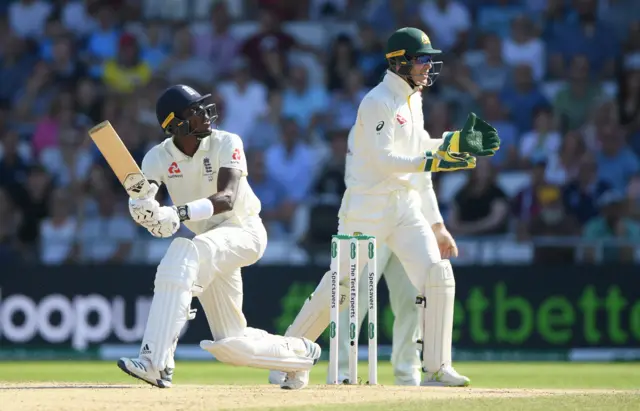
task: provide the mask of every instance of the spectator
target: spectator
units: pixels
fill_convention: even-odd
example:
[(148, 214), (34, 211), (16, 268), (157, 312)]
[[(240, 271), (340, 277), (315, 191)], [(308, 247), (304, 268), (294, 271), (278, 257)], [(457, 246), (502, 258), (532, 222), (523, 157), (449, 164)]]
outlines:
[(102, 65), (104, 61), (116, 58), (118, 50), (118, 46), (121, 36), (120, 30), (116, 26), (116, 19), (114, 12), (108, 4), (101, 4), (97, 12), (97, 19), (98, 27), (89, 36), (87, 40), (87, 51), (91, 60), (91, 65), (90, 69), (93, 77), (101, 77), (102, 73)]
[(484, 91), (498, 92), (504, 89), (510, 74), (510, 69), (503, 59), (502, 46), (502, 40), (496, 35), (492, 33), (488, 33), (483, 36), (482, 45), (482, 51), (468, 56), (466, 62), (471, 68), (473, 80)]
[(316, 85), (311, 85), (309, 82), (306, 68), (300, 64), (292, 68), (290, 75), (290, 80), (283, 93), (283, 102), (282, 113), (284, 116), (294, 118), (303, 129), (312, 128), (319, 124), (323, 116), (327, 112), (329, 101), (329, 97), (326, 91), (322, 86)]
[(103, 80), (106, 86), (113, 92), (125, 94), (131, 94), (148, 83), (151, 79), (152, 72), (150, 67), (141, 59), (141, 55), (137, 39), (132, 34), (124, 33), (120, 39), (118, 51), (116, 59), (110, 59), (105, 62), (103, 73)]
[(469, 12), (467, 8), (462, 2), (455, 0), (436, 0), (432, 1), (422, 1), (419, 12), (422, 20), (430, 29), (432, 34), (434, 44), (439, 48), (447, 52), (454, 52), (462, 50), (467, 39), (467, 34), (471, 27), (471, 20)]
[(619, 123), (619, 110), (615, 100), (604, 100), (599, 104), (597, 104), (585, 124), (581, 125), (581, 131), (584, 137), (584, 141), (588, 149), (592, 152), (596, 152), (600, 146), (599, 141), (599, 136), (605, 128)]
[(468, 180), (462, 188), (455, 195), (451, 210), (451, 214), (447, 225), (452, 234), (460, 236), (495, 235), (506, 234), (508, 229), (508, 223), (509, 207), (507, 197), (500, 187), (496, 183), (495, 171), (486, 159), (479, 159), (476, 168), (470, 171)]
[(40, 229), (41, 221), (49, 215), (49, 201), (52, 188), (52, 184), (51, 179), (44, 168), (37, 166), (32, 166), (29, 171), (25, 185), (18, 188), (15, 192), (16, 203), (22, 212), (23, 216), (18, 233), (18, 239), (25, 257), (36, 257), (37, 250), (35, 248), (39, 240)]
[(634, 219), (636, 221), (640, 220), (640, 174), (637, 174), (632, 177), (627, 190), (627, 196), (629, 204), (629, 217)]
[(510, 109), (510, 115), (511, 119), (521, 133), (528, 131), (532, 128), (532, 119), (535, 109), (542, 106), (548, 105), (548, 102), (536, 85), (532, 76), (532, 68), (526, 65), (519, 65), (514, 68), (513, 75), (513, 84), (507, 86), (502, 94), (501, 99), (503, 104)]
[[(557, 32), (563, 28), (568, 17), (569, 4), (564, 0), (547, 0), (544, 10), (539, 19), (538, 19), (541, 25), (541, 32), (542, 38), (548, 46), (556, 38)], [(535, 3), (539, 5), (545, 3), (538, 0), (528, 0), (532, 3)]]
[(309, 16), (311, 20), (316, 21), (314, 20), (335, 19), (344, 16), (347, 10), (349, 4), (349, 0), (311, 0), (309, 8)]
[(547, 239), (550, 237), (560, 238), (565, 237), (578, 237), (581, 233), (579, 224), (575, 217), (566, 213), (560, 192), (559, 187), (549, 187), (543, 191), (540, 202), (541, 208), (540, 213), (530, 221), (528, 229), (528, 235), (532, 236), (534, 240), (534, 262), (548, 264), (566, 264), (574, 261), (574, 247), (570, 246), (566, 247), (558, 247), (557, 245), (547, 246), (543, 244), (535, 244), (536, 237)]
[(579, 160), (586, 152), (586, 147), (583, 136), (577, 131), (573, 131), (566, 134), (557, 153), (549, 158), (545, 173), (546, 181), (551, 184), (559, 185), (563, 185), (577, 176)]
[(532, 221), (537, 218), (542, 208), (541, 204), (543, 196), (550, 186), (545, 180), (545, 169), (547, 165), (546, 157), (540, 156), (532, 158), (532, 168), (530, 171), (530, 179), (529, 184), (514, 197), (511, 204), (512, 212), (516, 220), (516, 232), (519, 238), (526, 238), (527, 229)]
[(39, 157), (41, 163), (52, 177), (58, 187), (68, 187), (83, 184), (89, 173), (92, 163), (92, 157), (88, 148), (81, 146), (84, 139), (84, 130), (76, 129), (69, 121), (68, 117), (73, 115), (73, 112), (66, 111), (62, 113), (63, 118), (61, 124), (58, 126), (57, 145), (48, 147), (43, 149)]
[(611, 79), (614, 73), (615, 60), (619, 52), (619, 44), (615, 35), (610, 35), (616, 31), (598, 17), (597, 0), (576, 0), (577, 21), (566, 23), (562, 28), (558, 29), (550, 42), (550, 72), (556, 78), (564, 78), (570, 63), (577, 55), (584, 55), (589, 65), (590, 73), (595, 79)]
[(623, 51), (624, 51), (622, 65), (626, 70), (640, 69), (640, 20), (637, 20), (629, 25), (628, 32), (626, 36), (626, 40)]
[(334, 92), (329, 105), (329, 116), (332, 120), (331, 127), (337, 129), (350, 129), (355, 122), (357, 117), (358, 108), (362, 100), (368, 91), (364, 86), (364, 79), (361, 72), (356, 69), (352, 69), (345, 78), (344, 88)]
[(96, 198), (97, 214), (85, 219), (79, 229), (79, 251), (82, 261), (89, 263), (124, 263), (129, 259), (132, 246), (136, 236), (136, 227), (126, 212), (118, 208), (119, 203), (126, 206), (126, 202), (118, 201), (113, 190), (109, 188), (99, 192)]
[(616, 36), (619, 39), (623, 39), (628, 36), (628, 28), (636, 22), (638, 21), (638, 16), (640, 16), (640, 4), (635, 0), (607, 0), (605, 9), (601, 11), (602, 20), (615, 30)]
[(379, 83), (381, 77), (387, 69), (388, 63), (382, 57), (384, 54), (384, 49), (372, 26), (367, 24), (361, 24), (359, 32), (359, 40), (360, 46), (357, 63), (359, 68), (361, 69), (365, 78), (365, 85), (368, 87), (373, 87)]
[(276, 144), (280, 138), (281, 131), (280, 127), (282, 107), (282, 92), (275, 90), (271, 90), (268, 95), (268, 102), (266, 111), (257, 119), (253, 127), (243, 140), (245, 147), (252, 149), (256, 148), (263, 150)]
[(189, 28), (185, 26), (176, 31), (174, 35), (171, 54), (161, 67), (159, 72), (163, 75), (173, 84), (184, 83), (210, 84), (214, 79), (214, 73), (211, 69), (211, 63), (207, 60), (194, 55), (193, 42)]
[[(625, 71), (621, 76), (618, 85), (618, 100), (619, 117), (621, 125), (625, 127), (628, 132), (632, 133), (640, 130), (640, 65), (637, 69)], [(640, 147), (640, 142), (634, 142), (636, 147)]]
[(88, 75), (87, 69), (83, 63), (74, 58), (75, 47), (71, 38), (67, 37), (63, 37), (56, 40), (53, 44), (51, 66), (55, 81), (65, 89), (72, 89), (79, 80), (79, 79)]
[(225, 101), (226, 115), (224, 120), (220, 123), (222, 128), (227, 131), (243, 136), (252, 130), (259, 117), (263, 116), (266, 112), (267, 108), (267, 88), (262, 84), (252, 79), (250, 75), (250, 63), (243, 58), (239, 58), (232, 64), (232, 70), (233, 74), (230, 81), (226, 81), (219, 85), (218, 92), (221, 98)]
[(598, 164), (599, 178), (609, 182), (615, 190), (624, 192), (632, 176), (640, 171), (640, 164), (637, 157), (626, 144), (623, 133), (618, 125), (612, 125), (603, 129), (599, 137), (601, 148), (596, 157)]
[[(326, 67), (328, 90), (334, 92), (345, 88), (345, 82), (349, 74), (356, 65), (358, 57), (355, 47), (350, 37), (344, 34), (340, 34), (336, 38), (333, 44), (330, 56)], [(381, 58), (379, 53), (377, 61)]]
[(507, 110), (502, 104), (497, 94), (489, 92), (483, 95), (481, 101), (481, 114), (484, 119), (496, 128), (501, 139), (501, 147), (490, 160), (495, 167), (506, 169), (515, 168), (520, 164), (517, 147), (519, 138), (518, 131), (513, 122), (509, 120), (506, 114)]
[(144, 41), (141, 42), (141, 58), (151, 70), (154, 74), (160, 69), (169, 57), (169, 46), (165, 40), (167, 36), (163, 28), (162, 22), (158, 21), (150, 21), (145, 32)]
[(35, 158), (39, 159), (42, 151), (50, 147), (56, 147), (59, 143), (59, 132), (61, 128), (74, 126), (74, 114), (70, 107), (66, 105), (67, 99), (59, 98), (52, 102), (49, 108), (49, 112), (39, 120), (35, 127), (31, 142), (33, 154)]
[(22, 224), (22, 215), (19, 209), (15, 206), (14, 202), (8, 192), (0, 186), (0, 213), (3, 217), (0, 221), (0, 260), (4, 263), (15, 260), (19, 250), (17, 246), (17, 235), (19, 226)]
[(63, 0), (59, 1), (61, 10), (60, 15), (65, 28), (79, 38), (84, 38), (97, 28), (97, 23), (91, 14), (87, 9), (91, 2), (74, 0)]
[[(586, 240), (597, 243), (593, 249), (589, 249), (586, 256), (588, 261), (595, 262), (606, 262), (613, 261), (634, 262), (634, 248), (627, 243), (640, 241), (640, 225), (629, 218), (624, 193), (614, 189), (603, 193), (596, 202), (602, 214), (590, 220), (584, 228), (583, 235)], [(615, 244), (616, 241), (624, 243)]]
[(14, 101), (14, 98), (18, 91), (24, 88), (29, 78), (36, 61), (33, 55), (27, 53), (25, 42), (16, 37), (10, 37), (3, 40), (3, 51), (1, 55), (0, 72), (0, 103), (6, 104)]
[(53, 13), (48, 19), (45, 26), (44, 36), (37, 40), (39, 50), (40, 58), (48, 62), (52, 61), (54, 44), (60, 40), (66, 38), (73, 38), (66, 30), (63, 24), (56, 14), (58, 13)]
[(533, 22), (523, 15), (520, 15), (513, 20), (511, 24), (511, 32), (509, 37), (504, 40), (502, 52), (504, 60), (509, 66), (527, 65), (531, 68), (534, 80), (539, 83), (545, 76), (546, 65), (545, 46), (541, 39), (535, 37)]
[(26, 183), (30, 161), (29, 157), (24, 153), (19, 151), (19, 146), (20, 142), (18, 133), (8, 131), (3, 134), (1, 142), (2, 154), (0, 158), (0, 187), (4, 187), (13, 190), (17, 189)]
[(264, 83), (269, 88), (281, 86), (287, 73), (286, 54), (297, 46), (295, 39), (282, 30), (278, 16), (272, 11), (268, 9), (263, 9), (260, 13), (260, 31), (247, 39), (241, 46), (241, 51), (248, 59), (251, 63), (252, 74), (254, 78)]
[(504, 39), (508, 36), (510, 27), (510, 22), (519, 15), (521, 15), (524, 11), (523, 7), (519, 4), (520, 0), (496, 0), (488, 2), (477, 12), (477, 24), (479, 29), (484, 32), (491, 32), (495, 33)]
[(26, 38), (39, 38), (44, 32), (44, 28), (48, 17), (52, 10), (52, 5), (45, 1), (35, 0), (20, 0), (10, 4), (8, 13), (9, 23), (12, 31), (21, 37)]
[(385, 37), (398, 28), (408, 26), (407, 21), (407, 17), (417, 15), (418, 11), (417, 2), (410, 0), (395, 0), (391, 1), (385, 0), (373, 0), (368, 3), (365, 13), (367, 23), (374, 27), (381, 37)]
[(424, 122), (425, 127), (431, 138), (441, 138), (444, 132), (456, 129), (456, 127), (452, 121), (451, 108), (446, 102), (434, 99), (426, 99), (423, 108), (425, 121)]
[(46, 265), (57, 265), (70, 262), (74, 259), (75, 242), (77, 226), (77, 221), (71, 213), (70, 205), (71, 193), (61, 189), (52, 192), (50, 208), (52, 214), (43, 220), (40, 228), (39, 261)]
[(575, 217), (581, 225), (594, 218), (598, 215), (597, 199), (605, 192), (611, 190), (611, 184), (598, 178), (598, 166), (593, 155), (587, 154), (580, 159), (578, 172), (576, 177), (570, 180), (563, 190), (563, 201), (567, 213)]
[(520, 157), (524, 162), (525, 167), (529, 165), (532, 157), (537, 156), (545, 156), (548, 158), (558, 155), (561, 144), (561, 134), (555, 129), (552, 109), (546, 105), (535, 110), (534, 125), (533, 129), (522, 136), (522, 140), (520, 146)]
[(213, 78), (223, 78), (229, 75), (233, 74), (232, 64), (238, 57), (240, 46), (239, 42), (230, 30), (232, 19), (229, 13), (227, 2), (215, 2), (211, 8), (210, 19), (211, 23), (206, 30), (194, 36), (194, 50), (196, 56), (210, 61), (212, 65), (213, 73)]
[(282, 120), (282, 130), (281, 141), (277, 144), (268, 148), (265, 154), (265, 163), (267, 176), (274, 179), (285, 187), (287, 193), (287, 197), (296, 202), (300, 202), (307, 198), (311, 188), (311, 185), (315, 177), (315, 166), (317, 159), (314, 153), (308, 145), (302, 141), (300, 134), (300, 129), (295, 120), (291, 118), (286, 118)]
[(338, 223), (338, 215), (343, 195), (346, 190), (345, 179), (345, 163), (346, 159), (348, 130), (336, 130), (330, 134), (331, 152), (328, 160), (322, 168), (323, 171), (315, 182), (312, 192), (312, 202), (310, 212), (311, 217), (305, 240), (306, 245), (310, 247), (317, 247), (326, 243), (326, 239), (335, 233)]
[(263, 220), (268, 231), (269, 236), (275, 238), (286, 238), (288, 230), (290, 224), (297, 205), (298, 204), (289, 197), (286, 186), (266, 174), (265, 157), (264, 152), (256, 150), (248, 150), (247, 157), (249, 174), (248, 179), (252, 189), (261, 202), (262, 208), (260, 215)]
[(100, 94), (99, 85), (93, 80), (87, 77), (80, 80), (77, 85), (74, 98), (75, 106), (75, 111), (85, 116), (90, 120), (92, 124), (98, 124), (103, 118), (101, 114), (103, 102)]
[(447, 63), (449, 67), (442, 71), (438, 78), (437, 84), (439, 92), (438, 97), (452, 107), (452, 119), (457, 124), (463, 124), (469, 112), (474, 111), (476, 104), (476, 99), (480, 97), (481, 93), (481, 89), (472, 79), (469, 67), (461, 61), (452, 61)]
[(589, 64), (586, 56), (576, 56), (572, 61), (569, 81), (557, 94), (553, 105), (556, 118), (562, 130), (572, 130), (576, 129), (585, 122), (596, 106), (602, 101), (603, 93), (599, 83), (595, 82), (589, 78)]
[(48, 112), (49, 106), (56, 97), (60, 87), (55, 83), (52, 71), (45, 63), (41, 61), (36, 65), (27, 82), (25, 87), (18, 91), (14, 98), (14, 126), (18, 127), (20, 133), (33, 133), (35, 126), (35, 120), (44, 115)]

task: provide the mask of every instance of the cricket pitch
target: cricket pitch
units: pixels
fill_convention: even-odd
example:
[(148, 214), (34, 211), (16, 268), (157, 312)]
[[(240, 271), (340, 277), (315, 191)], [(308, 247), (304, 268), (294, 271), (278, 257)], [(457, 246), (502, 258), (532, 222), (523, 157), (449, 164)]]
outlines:
[(141, 385), (57, 383), (13, 383), (0, 385), (0, 408), (4, 411), (40, 410), (45, 411), (102, 411), (118, 409), (123, 410), (150, 411), (159, 409), (199, 411), (204, 410), (279, 410), (328, 409), (342, 405), (349, 405), (348, 409), (378, 409), (377, 405), (384, 404), (386, 409), (409, 409), (411, 403), (419, 402), (424, 407), (428, 407), (430, 402), (441, 400), (459, 400), (525, 398), (564, 396), (607, 396), (633, 393), (625, 390), (585, 389), (502, 389), (480, 388), (437, 388), (381, 386), (313, 386), (297, 391), (283, 391), (278, 386), (260, 385), (182, 385), (163, 390)]

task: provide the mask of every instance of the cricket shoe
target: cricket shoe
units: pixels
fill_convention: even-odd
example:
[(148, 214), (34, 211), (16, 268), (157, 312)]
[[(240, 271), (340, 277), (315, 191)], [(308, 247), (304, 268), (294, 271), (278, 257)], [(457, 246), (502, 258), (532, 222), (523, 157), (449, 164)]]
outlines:
[(395, 377), (395, 385), (400, 386), (420, 386), (420, 374), (412, 376), (408, 375), (398, 376)]
[[(310, 371), (306, 371), (288, 372), (280, 386), (282, 389), (291, 390), (301, 389), (307, 386), (309, 382)], [(321, 355), (321, 349), (319, 345), (303, 337), (302, 339), (307, 349), (305, 355), (308, 358), (312, 359), (314, 365), (317, 363)]]
[(121, 358), (117, 363), (118, 367), (127, 374), (133, 377), (141, 380), (149, 384), (159, 388), (171, 388), (172, 386), (173, 368), (166, 368), (162, 371), (156, 371), (153, 367), (148, 359), (144, 358)]
[(286, 376), (286, 372), (282, 371), (275, 370), (271, 370), (269, 373), (269, 379), (268, 377), (269, 384), (280, 385), (285, 381)]
[(470, 379), (457, 373), (450, 364), (442, 367), (436, 373), (425, 373), (424, 378), (420, 385), (423, 386), (450, 387), (457, 387), (468, 386), (470, 383)]

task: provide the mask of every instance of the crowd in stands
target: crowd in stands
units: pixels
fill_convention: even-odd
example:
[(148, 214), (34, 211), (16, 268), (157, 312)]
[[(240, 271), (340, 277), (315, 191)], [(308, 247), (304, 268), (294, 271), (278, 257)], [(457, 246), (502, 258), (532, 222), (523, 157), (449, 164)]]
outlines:
[[(451, 233), (458, 239), (498, 238), (519, 245), (539, 238), (640, 241), (640, 0), (295, 0), (15, 0), (0, 3), (0, 263), (19, 260), (52, 264), (73, 263), (158, 262), (168, 242), (154, 239), (128, 217), (126, 195), (87, 134), (89, 127), (110, 119), (137, 161), (164, 137), (155, 117), (155, 99), (170, 84), (184, 83), (213, 96), (219, 118), (216, 126), (242, 136), (247, 154), (250, 183), (262, 202), (262, 216), (270, 233), (266, 262), (303, 262), (316, 252), (326, 254), (329, 236), (337, 229), (337, 210), (344, 188), (344, 162), (348, 135), (362, 97), (379, 82), (386, 69), (384, 47), (387, 36), (399, 27), (414, 26), (428, 33), (435, 47), (444, 50), (442, 71), (435, 84), (423, 92), (425, 127), (433, 138), (461, 127), (470, 111), (497, 127), (503, 145), (494, 157), (479, 159), (476, 170), (434, 176), (443, 214)], [(555, 246), (535, 251), (539, 260), (573, 261), (574, 253)], [(610, 247), (600, 257), (611, 260), (634, 259), (634, 247)], [(171, 203), (165, 191), (162, 202)]]

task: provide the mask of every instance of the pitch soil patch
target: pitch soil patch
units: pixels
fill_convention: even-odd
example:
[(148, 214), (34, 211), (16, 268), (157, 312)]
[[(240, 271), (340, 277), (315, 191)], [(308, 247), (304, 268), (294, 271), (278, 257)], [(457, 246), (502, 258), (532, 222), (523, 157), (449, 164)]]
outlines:
[(380, 386), (310, 386), (303, 390), (285, 391), (276, 386), (266, 385), (178, 385), (170, 389), (161, 390), (145, 385), (76, 384), (70, 383), (20, 383), (0, 384), (0, 410), (5, 411), (108, 411), (118, 410), (157, 411), (160, 404), (162, 409), (192, 411), (263, 409), (298, 406), (312, 406), (322, 404), (359, 404), (408, 400), (460, 399), (526, 397), (562, 395), (611, 394), (629, 392), (620, 390), (498, 389), (472, 388), (439, 388)]

